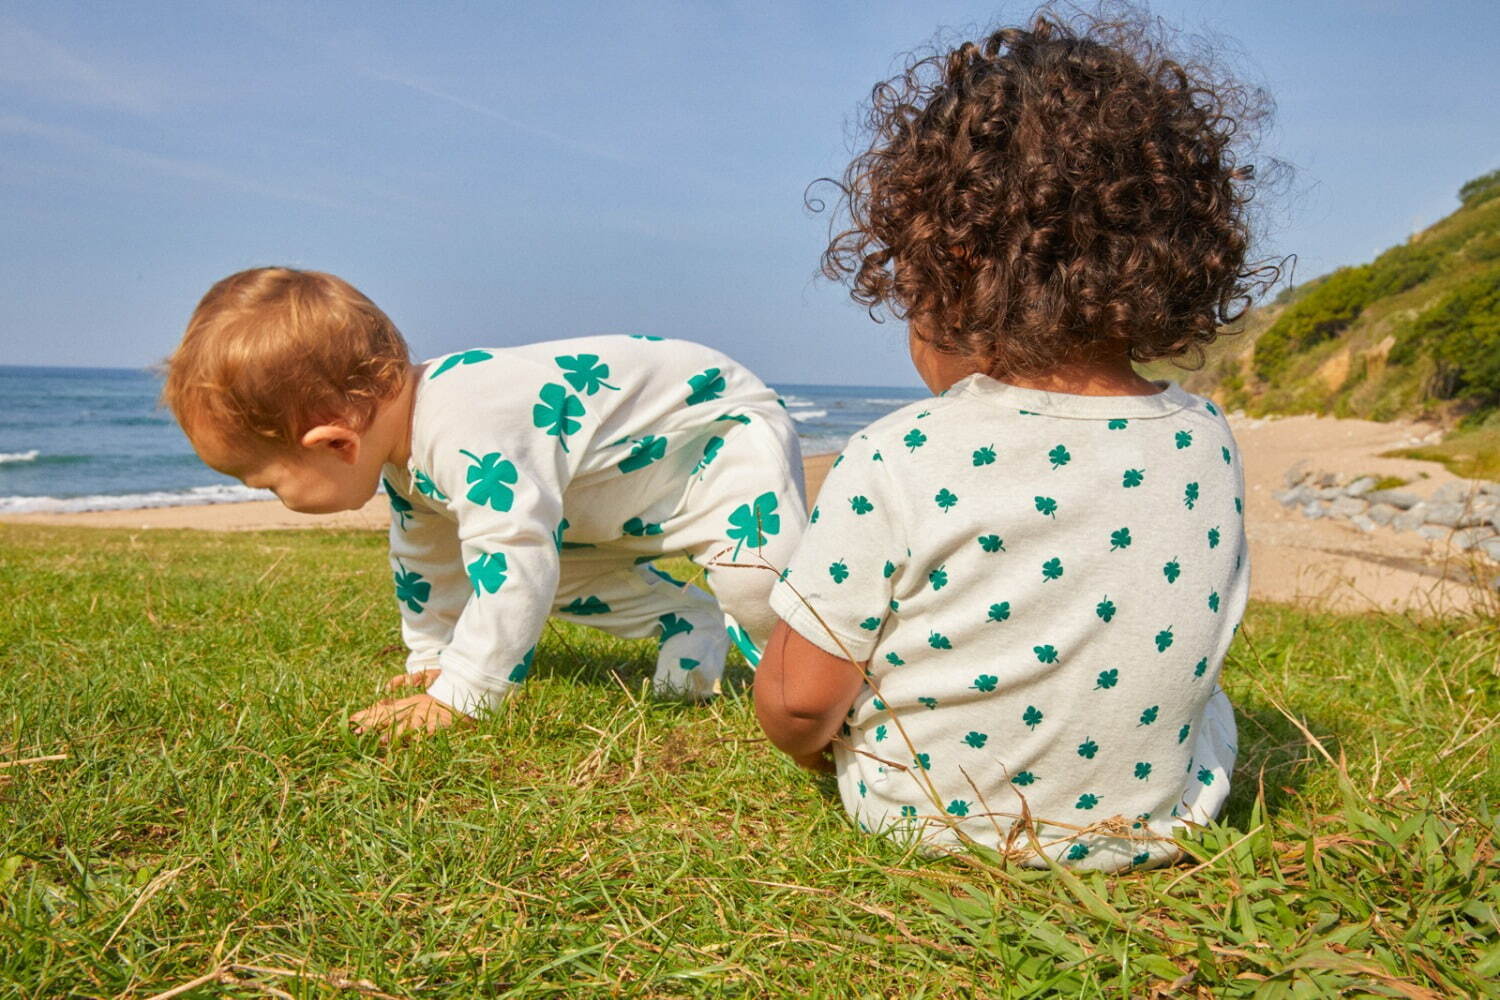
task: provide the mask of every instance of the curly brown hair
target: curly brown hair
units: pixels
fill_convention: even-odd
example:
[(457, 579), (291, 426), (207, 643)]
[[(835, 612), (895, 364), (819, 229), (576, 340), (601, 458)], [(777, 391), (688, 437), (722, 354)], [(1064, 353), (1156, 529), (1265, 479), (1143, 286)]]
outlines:
[(852, 297), (875, 315), (882, 305), (940, 351), (972, 358), (989, 374), (1036, 375), (1075, 358), (1126, 351), (1135, 362), (1197, 354), (1279, 277), (1279, 266), (1248, 262), (1253, 169), (1240, 155), (1271, 111), (1268, 96), (1208, 67), (1170, 56), (1160, 23), (1139, 15), (1113, 20), (1085, 14), (1066, 19), (1044, 6), (1026, 27), (1002, 27), (981, 40), (909, 62), (904, 72), (874, 87), (865, 122), (870, 147), (854, 159), (839, 182), (848, 228), (833, 235), (822, 257), (822, 273), (835, 280), (850, 279)]

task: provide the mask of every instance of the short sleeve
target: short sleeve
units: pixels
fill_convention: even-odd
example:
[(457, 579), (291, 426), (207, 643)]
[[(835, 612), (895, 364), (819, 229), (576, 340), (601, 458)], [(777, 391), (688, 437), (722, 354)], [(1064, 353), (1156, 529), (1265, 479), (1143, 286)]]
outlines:
[(856, 438), (834, 463), (818, 495), (808, 527), (769, 599), (774, 612), (801, 636), (832, 655), (864, 661), (872, 654), (891, 608), (892, 590), (907, 560), (904, 504), (878, 450), (870, 440)]

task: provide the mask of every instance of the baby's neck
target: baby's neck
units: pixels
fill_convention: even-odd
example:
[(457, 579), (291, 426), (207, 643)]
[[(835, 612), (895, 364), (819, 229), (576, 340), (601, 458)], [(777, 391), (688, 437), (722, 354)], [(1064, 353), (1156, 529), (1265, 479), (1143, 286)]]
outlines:
[(1105, 360), (1080, 361), (1034, 376), (1003, 376), (998, 380), (1018, 387), (1065, 394), (1088, 396), (1115, 396), (1152, 395), (1161, 391), (1160, 387), (1137, 373), (1128, 358), (1114, 358)]
[(385, 452), (385, 462), (398, 468), (405, 468), (410, 459), (412, 430), (412, 419), (417, 385), (423, 370), (422, 366), (409, 365), (406, 377), (401, 388), (395, 396), (379, 405), (370, 429), (378, 436), (378, 444)]

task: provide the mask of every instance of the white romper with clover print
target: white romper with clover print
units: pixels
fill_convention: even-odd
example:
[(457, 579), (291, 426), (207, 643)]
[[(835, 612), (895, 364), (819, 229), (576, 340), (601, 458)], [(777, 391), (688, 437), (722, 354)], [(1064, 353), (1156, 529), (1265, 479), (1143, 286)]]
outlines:
[[(744, 567), (760, 558), (783, 565), (806, 521), (797, 433), (774, 391), (725, 355), (696, 343), (652, 337), (600, 336), (454, 353), (428, 363), (415, 385), (409, 465), (383, 469), (392, 508), (391, 559), (410, 671), (441, 670), (428, 694), (471, 715), (492, 709), (527, 677), (548, 614), (624, 636), (659, 640), (655, 687), (702, 698), (715, 692), (731, 638), (754, 663), (776, 620), (766, 601), (775, 571)], [(662, 554), (688, 556), (704, 568), (716, 594), (673, 580), (647, 564)]]
[(808, 530), (772, 596), (772, 607), (795, 631), (828, 652), (868, 662), (869, 684), (857, 699), (835, 748), (840, 793), (849, 812), (866, 830), (919, 832), (930, 845), (954, 844), (964, 836), (1037, 865), (1033, 844), (1072, 866), (1111, 869), (1159, 863), (1177, 857), (1172, 828), (1214, 818), (1227, 796), (1236, 740), (1232, 711), (1218, 684), (1219, 670), (1248, 598), (1249, 565), (1243, 529), (1243, 474), (1229, 426), (1211, 403), (1170, 384), (1150, 396), (1088, 397), (1022, 389), (972, 374), (938, 397), (909, 406), (865, 428), (837, 460), (818, 496)]

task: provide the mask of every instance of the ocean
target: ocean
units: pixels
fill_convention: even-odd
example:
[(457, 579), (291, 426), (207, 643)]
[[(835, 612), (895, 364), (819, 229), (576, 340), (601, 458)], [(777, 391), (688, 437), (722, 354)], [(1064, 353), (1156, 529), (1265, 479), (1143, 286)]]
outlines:
[[(234, 502), (275, 498), (269, 491), (253, 490), (202, 465), (169, 413), (157, 406), (161, 379), (147, 370), (0, 366), (0, 513), (63, 512)], [(855, 431), (885, 414), (929, 394), (921, 388), (773, 383), (798, 427), (804, 455), (838, 452)]]

